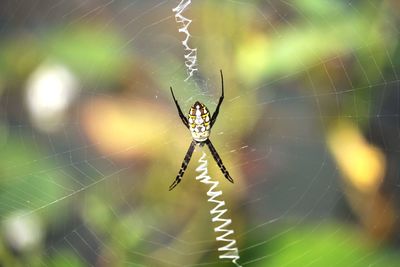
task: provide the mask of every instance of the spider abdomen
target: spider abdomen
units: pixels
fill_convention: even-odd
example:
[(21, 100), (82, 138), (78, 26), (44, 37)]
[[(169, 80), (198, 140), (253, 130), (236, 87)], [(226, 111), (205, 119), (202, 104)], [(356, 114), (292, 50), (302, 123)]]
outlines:
[(202, 142), (207, 140), (210, 134), (210, 115), (209, 111), (205, 105), (197, 101), (190, 109), (188, 117), (189, 126), (193, 139), (198, 142)]

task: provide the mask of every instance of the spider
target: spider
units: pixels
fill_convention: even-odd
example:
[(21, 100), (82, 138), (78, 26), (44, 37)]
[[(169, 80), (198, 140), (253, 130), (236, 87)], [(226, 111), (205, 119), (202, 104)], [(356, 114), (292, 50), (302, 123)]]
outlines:
[(176, 187), (180, 183), (194, 151), (196, 145), (202, 147), (205, 143), (209, 148), (211, 153), (216, 162), (226, 179), (233, 183), (233, 180), (222, 162), (222, 161), (215, 148), (209, 138), (211, 129), (216, 121), (219, 111), (219, 110), (224, 98), (224, 83), (222, 70), (220, 70), (222, 89), (222, 94), (220, 98), (214, 114), (210, 117), (210, 113), (206, 106), (198, 101), (196, 101), (189, 111), (188, 117), (185, 117), (174, 95), (172, 87), (170, 89), (172, 96), (177, 108), (180, 117), (183, 123), (190, 131), (193, 139), (185, 156), (178, 174), (176, 178), (169, 188), (170, 191)]

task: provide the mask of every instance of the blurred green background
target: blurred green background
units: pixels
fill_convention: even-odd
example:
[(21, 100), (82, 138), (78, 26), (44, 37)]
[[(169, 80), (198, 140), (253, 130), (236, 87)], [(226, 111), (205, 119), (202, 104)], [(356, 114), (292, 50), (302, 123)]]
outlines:
[(219, 69), (223, 70), (225, 81), (225, 99), (211, 138), (236, 184), (228, 183), (209, 155), (209, 174), (220, 183), (239, 249), (242, 266), (400, 266), (399, 190), (400, 130), (400, 5), (398, 1), (330, 1), (324, 0), (274, 1), (194, 1), (184, 15), (192, 20), (190, 46), (198, 48), (198, 73), (187, 83), (182, 42), (185, 36), (179, 32), (172, 10), (180, 1), (97, 0), (75, 1), (0, 1), (0, 266), (232, 266), (218, 259), (218, 248), (209, 211), (213, 206), (207, 202), (207, 187), (195, 180), (197, 162), (204, 149), (197, 148), (182, 182), (170, 193), (167, 188), (175, 178), (191, 140), (190, 134), (180, 121), (169, 91), (171, 85), (184, 112), (197, 100), (204, 102), (213, 113), (220, 95)]

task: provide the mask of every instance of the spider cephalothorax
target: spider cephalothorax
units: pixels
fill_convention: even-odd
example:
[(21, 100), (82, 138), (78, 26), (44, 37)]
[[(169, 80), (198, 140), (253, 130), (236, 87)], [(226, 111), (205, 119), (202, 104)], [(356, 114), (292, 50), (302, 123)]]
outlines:
[(218, 116), (219, 110), (224, 98), (224, 86), (222, 70), (220, 72), (221, 77), (222, 89), (222, 94), (220, 98), (216, 109), (213, 115), (210, 118), (210, 113), (206, 106), (200, 102), (196, 101), (189, 111), (188, 117), (184, 116), (176, 99), (171, 86), (170, 89), (180, 117), (183, 123), (190, 131), (192, 135), (193, 139), (187, 152), (183, 162), (180, 170), (175, 180), (168, 190), (172, 190), (175, 186), (179, 184), (189, 163), (195, 147), (197, 144), (201, 146), (205, 144), (208, 146), (217, 164), (224, 175), (229, 181), (233, 183), (233, 179), (230, 177), (229, 173), (226, 169), (221, 160), (215, 148), (211, 142), (209, 138), (210, 132)]

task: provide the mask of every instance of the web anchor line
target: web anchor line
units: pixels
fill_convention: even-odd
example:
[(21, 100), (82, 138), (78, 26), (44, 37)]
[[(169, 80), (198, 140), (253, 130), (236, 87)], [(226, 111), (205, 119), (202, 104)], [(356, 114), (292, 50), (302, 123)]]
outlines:
[(187, 68), (188, 77), (184, 80), (187, 81), (191, 77), (192, 77), (194, 72), (198, 70), (196, 62), (197, 62), (197, 48), (192, 48), (187, 44), (191, 36), (189, 32), (188, 28), (192, 21), (182, 15), (182, 14), (191, 3), (191, 0), (182, 0), (176, 7), (171, 10), (176, 13), (175, 15), (175, 19), (177, 23), (182, 25), (178, 31), (185, 34), (185, 38), (182, 42), (185, 50), (185, 54), (184, 56), (185, 60), (185, 64)]
[(214, 230), (217, 234), (216, 240), (227, 244), (217, 249), (219, 250), (217, 251), (226, 252), (218, 257), (221, 259), (229, 259), (234, 264), (239, 267), (242, 266), (237, 262), (240, 258), (238, 249), (236, 245), (236, 240), (230, 236), (234, 234), (234, 231), (226, 228), (232, 223), (232, 219), (225, 219), (221, 217), (227, 212), (226, 207), (224, 210), (225, 201), (220, 200), (216, 199), (223, 194), (221, 190), (215, 191), (220, 182), (212, 180), (208, 173), (208, 167), (207, 169), (208, 162), (206, 158), (206, 155), (203, 151), (203, 154), (199, 160), (200, 165), (197, 167), (196, 171), (200, 173), (195, 179), (205, 184), (211, 186), (207, 193), (209, 197), (207, 201), (216, 204), (214, 208), (209, 211), (212, 216), (212, 222), (216, 223), (220, 223), (219, 226), (215, 227)]

